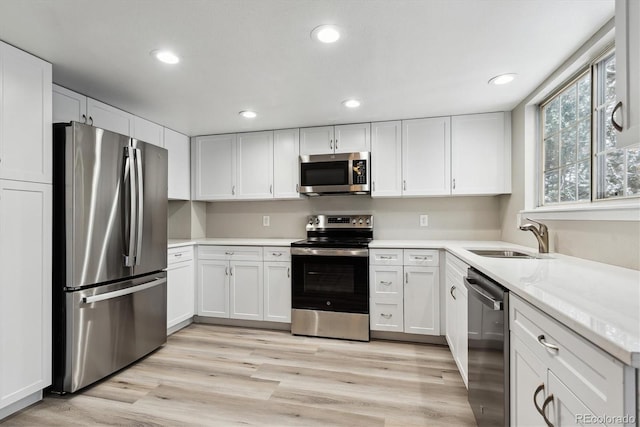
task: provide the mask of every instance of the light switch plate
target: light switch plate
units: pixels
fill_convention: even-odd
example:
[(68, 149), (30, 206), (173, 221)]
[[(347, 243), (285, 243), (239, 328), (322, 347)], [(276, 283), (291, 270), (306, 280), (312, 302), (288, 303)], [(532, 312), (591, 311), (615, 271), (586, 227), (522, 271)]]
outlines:
[(427, 227), (428, 225), (428, 215), (424, 214), (421, 214), (419, 218), (421, 228), (422, 227)]
[(267, 227), (270, 226), (270, 216), (265, 216), (267, 215), (263, 216), (263, 226)]

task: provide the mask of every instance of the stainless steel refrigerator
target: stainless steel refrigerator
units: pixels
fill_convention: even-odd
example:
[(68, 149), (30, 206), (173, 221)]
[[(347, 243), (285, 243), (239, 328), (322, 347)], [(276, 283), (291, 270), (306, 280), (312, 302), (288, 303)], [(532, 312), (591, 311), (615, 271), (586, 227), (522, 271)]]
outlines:
[(74, 392), (130, 364), (166, 342), (166, 276), (167, 248), (167, 150), (129, 137), (77, 122), (54, 124), (53, 133), (53, 335), (53, 390), (57, 392)]

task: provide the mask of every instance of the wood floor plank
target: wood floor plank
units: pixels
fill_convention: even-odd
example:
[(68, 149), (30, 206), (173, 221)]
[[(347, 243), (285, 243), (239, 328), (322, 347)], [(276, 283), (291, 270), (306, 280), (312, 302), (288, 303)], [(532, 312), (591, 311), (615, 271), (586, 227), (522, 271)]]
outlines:
[(286, 332), (224, 326), (193, 324), (169, 337), (166, 345), (133, 365), (74, 395), (62, 396), (46, 395), (44, 400), (0, 422), (1, 426), (84, 426), (88, 425), (153, 426), (376, 426), (474, 426), (474, 419), (467, 401), (467, 393), (448, 348), (444, 346), (374, 340), (368, 343), (298, 336)]

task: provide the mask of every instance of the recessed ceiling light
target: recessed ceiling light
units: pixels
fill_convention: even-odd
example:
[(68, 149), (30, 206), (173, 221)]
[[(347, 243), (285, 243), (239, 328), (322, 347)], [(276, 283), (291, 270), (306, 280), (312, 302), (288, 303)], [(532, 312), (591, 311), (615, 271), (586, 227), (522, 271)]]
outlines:
[(352, 108), (356, 108), (360, 106), (361, 104), (359, 100), (354, 99), (350, 99), (342, 102), (342, 103), (345, 107)]
[(333, 43), (337, 41), (340, 37), (340, 33), (338, 29), (335, 25), (322, 25), (313, 29), (310, 36), (314, 39), (324, 43)]
[(245, 118), (251, 119), (257, 117), (257, 113), (253, 111), (249, 110), (243, 110), (245, 111), (240, 111), (239, 114), (240, 115)]
[(489, 80), (488, 83), (490, 84), (497, 85), (501, 85), (506, 84), (511, 82), (515, 79), (516, 75), (515, 73), (505, 73), (507, 74), (502, 74), (494, 77)]
[(172, 52), (167, 50), (153, 50), (151, 53), (155, 58), (164, 63), (171, 64), (176, 64), (180, 62), (180, 58)]

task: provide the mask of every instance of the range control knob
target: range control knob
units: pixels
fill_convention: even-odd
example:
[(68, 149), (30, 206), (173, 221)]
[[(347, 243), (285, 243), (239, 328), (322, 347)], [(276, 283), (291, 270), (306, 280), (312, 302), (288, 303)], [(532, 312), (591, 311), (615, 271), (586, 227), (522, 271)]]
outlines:
[(359, 220), (359, 224), (363, 224), (363, 220), (361, 217)]
[(370, 219), (366, 219), (366, 224), (370, 224)]
[(313, 225), (313, 218), (310, 218), (309, 221), (309, 225)]
[(353, 219), (352, 221), (352, 225), (353, 223), (355, 226), (356, 222), (356, 219)]
[(315, 220), (315, 224), (318, 225), (320, 223), (319, 218), (316, 218)]

